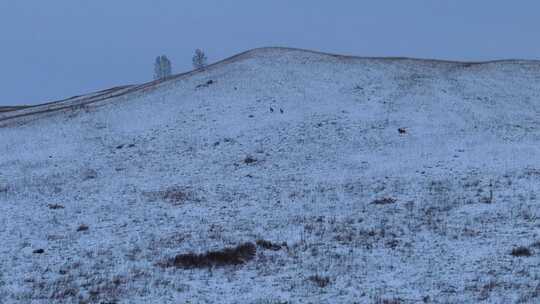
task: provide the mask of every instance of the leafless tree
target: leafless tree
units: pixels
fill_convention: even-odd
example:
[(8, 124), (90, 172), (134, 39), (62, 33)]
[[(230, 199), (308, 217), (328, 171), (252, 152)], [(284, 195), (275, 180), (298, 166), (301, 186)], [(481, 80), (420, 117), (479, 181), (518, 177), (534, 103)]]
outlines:
[(196, 69), (201, 69), (207, 66), (207, 58), (204, 52), (200, 49), (196, 49), (195, 54), (192, 59), (193, 67)]
[(154, 69), (154, 79), (164, 79), (171, 76), (172, 71), (171, 64), (170, 60), (164, 55), (157, 57), (155, 62)]

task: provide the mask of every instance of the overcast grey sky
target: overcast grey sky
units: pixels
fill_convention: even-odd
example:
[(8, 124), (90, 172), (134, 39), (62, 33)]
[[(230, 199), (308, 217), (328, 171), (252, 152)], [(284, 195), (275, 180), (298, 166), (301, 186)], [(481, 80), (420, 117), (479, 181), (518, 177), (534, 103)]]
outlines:
[(52, 0), (0, 0), (0, 105), (39, 103), (123, 84), (138, 83), (152, 80), (154, 56), (167, 54), (173, 63), (174, 73), (191, 69), (191, 57), (195, 48), (203, 48), (212, 62), (248, 49), (265, 46), (287, 46), (363, 56), (401, 56), (465, 60), (483, 60), (507, 58), (540, 59), (540, 1), (536, 0), (456, 0), (452, 1), (424, 0), (391, 1), (387, 0), (368, 1), (352, 0), (329, 1), (315, 0), (274, 0), (270, 1), (242, 0), (227, 1), (223, 0)]

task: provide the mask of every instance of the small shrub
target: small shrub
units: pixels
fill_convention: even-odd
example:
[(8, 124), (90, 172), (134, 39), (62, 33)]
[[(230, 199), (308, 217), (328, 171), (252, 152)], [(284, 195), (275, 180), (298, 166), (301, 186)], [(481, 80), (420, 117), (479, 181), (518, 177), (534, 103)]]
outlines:
[(75, 281), (72, 276), (64, 276), (66, 277), (61, 277), (57, 280), (52, 283), (50, 287), (52, 291), (50, 295), (50, 300), (62, 301), (66, 301), (69, 299), (73, 299), (78, 296), (80, 292), (79, 287), (74, 281)]
[(314, 275), (308, 278), (311, 282), (315, 283), (318, 287), (323, 288), (329, 285), (330, 281), (330, 278), (326, 276)]
[(490, 295), (499, 285), (500, 284), (493, 280), (482, 286), (480, 293), (480, 298), (482, 301), (487, 300), (490, 296)]
[(120, 275), (116, 275), (111, 278), (95, 277), (91, 278), (87, 283), (90, 288), (88, 292), (88, 299), (87, 299), (89, 303), (119, 303), (119, 299), (121, 298), (122, 294), (126, 292), (125, 288), (128, 281), (126, 277)]
[(195, 87), (197, 88), (204, 88), (208, 87), (214, 83), (214, 81), (213, 80), (209, 80), (203, 84), (200, 84)]
[(226, 248), (216, 251), (211, 251), (201, 254), (190, 253), (186, 254), (181, 254), (163, 263), (159, 263), (161, 267), (173, 267), (187, 269), (228, 266), (231, 265), (239, 265), (244, 264), (254, 258), (256, 253), (256, 246), (252, 243), (248, 242), (232, 248)]
[(515, 248), (514, 248), (511, 253), (512, 256), (519, 257), (528, 257), (532, 255), (532, 253), (530, 249), (526, 247), (522, 246), (520, 246)]
[(172, 203), (178, 203), (186, 201), (188, 198), (188, 194), (185, 190), (174, 188), (173, 188), (166, 190), (163, 194), (163, 199), (168, 201)]
[(254, 158), (250, 156), (248, 156), (244, 159), (244, 163), (247, 164), (252, 164), (257, 162), (257, 159)]
[(77, 232), (87, 231), (89, 228), (90, 227), (84, 224), (82, 224), (77, 228)]
[(63, 205), (57, 204), (48, 204), (48, 208), (54, 210), (60, 209), (64, 209), (65, 207)]

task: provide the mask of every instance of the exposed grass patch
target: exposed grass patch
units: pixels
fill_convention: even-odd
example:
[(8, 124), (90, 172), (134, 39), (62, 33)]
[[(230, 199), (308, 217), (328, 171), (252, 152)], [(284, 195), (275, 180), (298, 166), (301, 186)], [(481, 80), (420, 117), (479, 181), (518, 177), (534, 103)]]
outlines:
[(322, 288), (323, 288), (329, 285), (330, 283), (330, 278), (326, 276), (315, 275), (311, 275), (313, 276), (308, 277), (308, 281), (309, 280), (319, 287)]
[(530, 257), (532, 254), (531, 250), (528, 248), (524, 246), (520, 246), (513, 249), (512, 250), (511, 255), (517, 257)]
[(231, 248), (226, 248), (216, 251), (209, 251), (205, 253), (199, 254), (194, 253), (180, 254), (173, 258), (158, 264), (163, 267), (173, 267), (187, 269), (201, 268), (218, 267), (244, 264), (250, 261), (255, 257), (256, 251), (256, 245), (250, 242), (248, 242)]
[(186, 202), (191, 201), (201, 201), (197, 197), (192, 189), (188, 187), (173, 186), (164, 190), (156, 191), (144, 192), (143, 194), (151, 201), (159, 201), (159, 200), (168, 202), (174, 205), (180, 205)]

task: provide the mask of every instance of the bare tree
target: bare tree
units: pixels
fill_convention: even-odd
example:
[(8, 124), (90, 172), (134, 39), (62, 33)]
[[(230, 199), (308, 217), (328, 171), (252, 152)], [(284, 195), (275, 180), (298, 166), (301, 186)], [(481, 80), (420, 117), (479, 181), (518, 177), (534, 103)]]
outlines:
[(163, 55), (157, 57), (155, 62), (154, 69), (154, 79), (164, 79), (170, 77), (172, 73), (171, 63), (167, 56)]
[(204, 52), (200, 49), (196, 49), (195, 54), (193, 57), (192, 61), (193, 63), (193, 67), (196, 69), (201, 69), (207, 66), (207, 58)]

